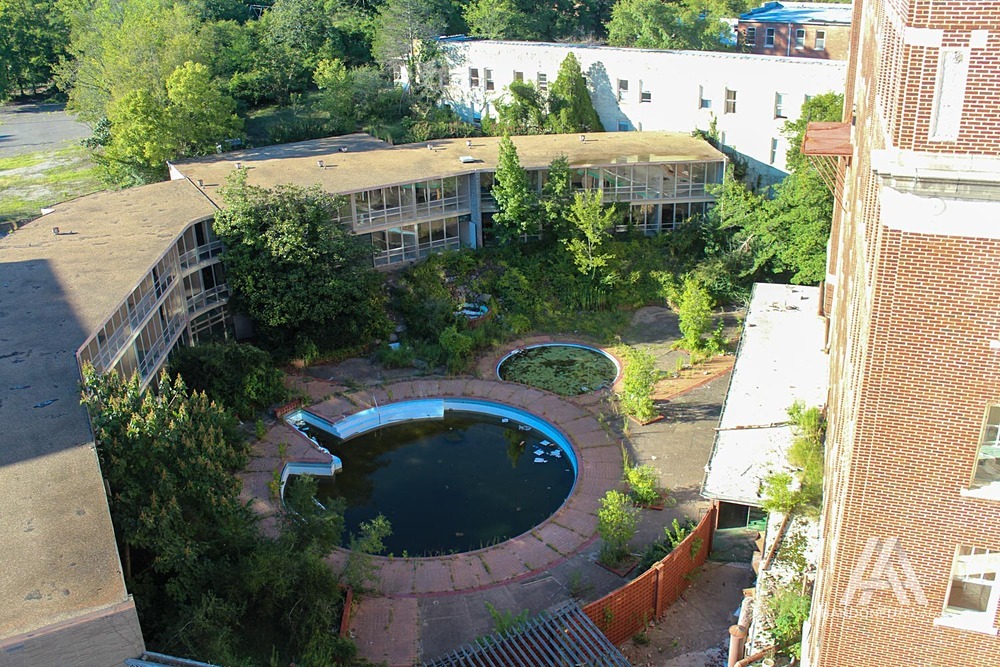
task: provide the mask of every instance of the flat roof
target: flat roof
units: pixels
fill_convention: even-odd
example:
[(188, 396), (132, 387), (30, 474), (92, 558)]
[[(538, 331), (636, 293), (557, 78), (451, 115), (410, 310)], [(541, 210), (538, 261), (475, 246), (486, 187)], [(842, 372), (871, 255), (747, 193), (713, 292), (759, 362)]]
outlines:
[(0, 598), (5, 613), (0, 617), (0, 640), (127, 599), (102, 479), (85, 409), (80, 405), (78, 368), (74, 353), (136, 286), (182, 230), (192, 221), (212, 214), (216, 207), (187, 181), (175, 181), (120, 191), (94, 194), (55, 206), (53, 212), (29, 223), (0, 240), (0, 518), (0, 547), (6, 566), (0, 569)]
[(815, 287), (757, 283), (754, 288), (744, 327), (743, 335), (704, 481), (702, 492), (705, 497), (759, 506), (761, 481), (770, 472), (787, 468), (785, 455), (793, 437), (788, 421), (787, 409), (797, 399), (809, 406), (826, 406), (829, 379), (829, 359), (823, 348), (825, 324), (819, 313), (819, 289)]
[(838, 24), (850, 26), (852, 22), (853, 5), (849, 3), (817, 3), (795, 2), (769, 2), (748, 12), (740, 15), (740, 21), (788, 23), (801, 24)]
[[(193, 182), (202, 181), (205, 193), (221, 206), (220, 188), (238, 164), (247, 169), (249, 183), (264, 187), (285, 184), (304, 186), (320, 185), (327, 192), (345, 194), (386, 186), (497, 169), (499, 137), (484, 137), (435, 140), (418, 144), (390, 146), (363, 133), (222, 154), (173, 163), (170, 170), (175, 177), (187, 177)], [(572, 165), (725, 160), (725, 156), (701, 139), (677, 132), (611, 132), (583, 134), (585, 141), (580, 140), (580, 134), (512, 136), (522, 166), (529, 169), (547, 167), (556, 156), (566, 155)], [(460, 162), (467, 155), (473, 162)]]

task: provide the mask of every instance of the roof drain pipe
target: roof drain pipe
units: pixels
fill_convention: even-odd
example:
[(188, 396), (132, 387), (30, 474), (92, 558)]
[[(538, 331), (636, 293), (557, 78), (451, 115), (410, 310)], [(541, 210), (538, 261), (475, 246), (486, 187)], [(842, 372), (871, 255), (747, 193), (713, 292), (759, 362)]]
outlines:
[(735, 663), (732, 667), (748, 667), (758, 660), (761, 660), (771, 655), (777, 650), (777, 646), (771, 646), (755, 654), (745, 658)]

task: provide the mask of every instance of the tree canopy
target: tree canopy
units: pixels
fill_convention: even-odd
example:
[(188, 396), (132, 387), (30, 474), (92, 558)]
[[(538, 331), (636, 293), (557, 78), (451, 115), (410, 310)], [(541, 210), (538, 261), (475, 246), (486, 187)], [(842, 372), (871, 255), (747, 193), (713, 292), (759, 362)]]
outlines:
[(538, 216), (538, 198), (536, 193), (531, 187), (527, 172), (521, 167), (516, 148), (509, 136), (504, 136), (500, 141), (498, 155), (498, 164), (494, 179), (492, 193), (497, 203), (497, 212), (493, 215), (494, 230), (497, 240), (500, 244), (516, 243), (522, 235), (534, 233), (537, 228)]
[(579, 62), (573, 53), (569, 53), (561, 64), (557, 76), (550, 89), (548, 127), (552, 133), (603, 132), (604, 128), (593, 106)]
[(223, 193), (226, 207), (216, 215), (214, 229), (226, 247), (223, 257), (234, 306), (245, 311), (256, 322), (265, 341), (270, 340), (272, 347), (279, 346), (279, 341), (295, 340), (301, 355), (307, 349), (364, 345), (386, 333), (389, 325), (385, 311), (386, 298), (382, 276), (372, 268), (372, 247), (333, 220), (342, 201), (314, 187), (306, 189), (292, 186), (265, 189), (247, 184), (246, 171), (233, 174)]
[(736, 48), (727, 44), (730, 27), (721, 20), (728, 15), (729, 8), (724, 3), (702, 0), (677, 0), (671, 3), (660, 0), (616, 0), (607, 27), (609, 44), (613, 46), (666, 49), (721, 50)]
[(54, 66), (65, 51), (68, 39), (64, 16), (52, 0), (0, 0), (0, 53), (4, 54), (0, 62), (0, 102), (13, 95), (33, 92), (40, 86), (45, 86), (51, 78)]

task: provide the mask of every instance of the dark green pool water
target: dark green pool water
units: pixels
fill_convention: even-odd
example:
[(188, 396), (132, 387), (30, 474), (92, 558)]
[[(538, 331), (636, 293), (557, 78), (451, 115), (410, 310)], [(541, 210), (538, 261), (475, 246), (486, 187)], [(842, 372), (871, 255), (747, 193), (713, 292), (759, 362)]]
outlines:
[(592, 349), (567, 345), (546, 345), (526, 349), (503, 360), (498, 369), (498, 374), (503, 380), (525, 384), (566, 396), (584, 394), (613, 384), (617, 374), (617, 368), (609, 358), (600, 352)]
[(522, 534), (554, 513), (571, 491), (575, 476), (567, 454), (554, 445), (541, 445), (546, 438), (538, 430), (519, 431), (513, 420), (504, 425), (499, 418), (476, 413), (448, 412), (444, 420), (421, 420), (392, 425), (343, 441), (314, 428), (309, 433), (343, 462), (343, 470), (333, 478), (319, 478), (319, 499), (343, 496), (348, 507), (345, 514), (346, 532), (357, 532), (359, 524), (383, 513), (392, 524), (393, 534), (386, 542), (387, 554), (417, 556), (438, 555), (479, 549)]

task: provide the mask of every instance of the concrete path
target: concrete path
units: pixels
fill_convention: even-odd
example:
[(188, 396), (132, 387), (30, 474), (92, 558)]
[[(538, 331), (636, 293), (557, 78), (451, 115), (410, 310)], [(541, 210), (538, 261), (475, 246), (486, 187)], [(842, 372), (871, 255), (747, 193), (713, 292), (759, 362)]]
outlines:
[(91, 135), (91, 128), (78, 120), (72, 115), (65, 111), (64, 105), (52, 104), (25, 104), (0, 107), (0, 158), (36, 151), (58, 148), (70, 142), (78, 141)]

